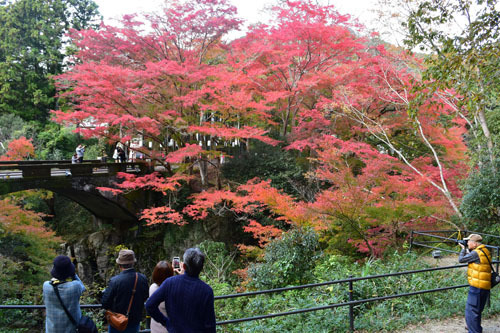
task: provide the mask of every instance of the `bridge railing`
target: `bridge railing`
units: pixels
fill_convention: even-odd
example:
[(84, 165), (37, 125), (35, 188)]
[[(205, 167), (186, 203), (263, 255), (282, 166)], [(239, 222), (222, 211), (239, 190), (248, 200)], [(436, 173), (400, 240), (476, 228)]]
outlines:
[[(38, 164), (36, 165), (45, 164), (71, 164), (71, 160), (20, 160), (18, 161), (0, 161), (0, 165), (23, 165)], [(99, 159), (98, 159), (94, 160), (84, 160), (85, 163), (99, 163), (103, 161)]]
[(71, 161), (64, 160), (62, 161), (0, 161), (0, 173), (3, 178), (26, 178), (30, 179), (37, 178), (45, 178), (53, 176), (91, 176), (95, 174), (102, 174), (115, 175), (119, 172), (132, 172), (142, 174), (150, 172), (152, 168), (149, 163), (143, 161), (116, 163), (108, 163), (97, 160), (90, 160), (79, 163), (71, 163)]
[[(256, 316), (219, 321), (215, 324), (218, 326), (265, 319), (274, 317), (285, 316), (336, 308), (341, 307), (349, 307), (349, 330), (354, 333), (355, 325), (355, 306), (366, 303), (384, 301), (398, 298), (438, 292), (461, 288), (468, 287), (468, 284), (455, 285), (432, 289), (428, 289), (411, 292), (355, 300), (355, 283), (363, 280), (382, 279), (390, 277), (416, 274), (441, 270), (450, 270), (468, 266), (465, 264), (459, 265), (439, 267), (399, 272), (361, 277), (351, 277), (344, 279), (311, 284), (266, 290), (217, 296), (215, 298), (216, 302), (221, 300), (240, 297), (250, 297), (258, 295), (283, 292), (293, 290), (312, 288), (337, 284), (346, 284), (349, 298), (349, 301), (344, 302), (294, 310), (285, 312), (266, 314)], [(0, 310), (16, 309), (35, 310), (44, 309), (45, 305), (0, 305)], [(85, 309), (99, 309), (103, 306), (99, 304), (89, 304), (80, 306)], [(151, 332), (148, 328), (142, 330), (139, 332)], [(498, 260), (493, 262), (498, 264)], [(217, 303), (215, 307), (217, 310)]]

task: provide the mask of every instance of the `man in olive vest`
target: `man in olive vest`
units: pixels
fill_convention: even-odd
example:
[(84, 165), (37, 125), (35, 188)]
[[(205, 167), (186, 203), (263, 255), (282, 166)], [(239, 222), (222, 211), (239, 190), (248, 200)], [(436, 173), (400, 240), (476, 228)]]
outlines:
[(482, 237), (477, 234), (472, 234), (468, 237), (463, 239), (467, 241), (467, 248), (462, 244), (458, 243), (462, 248), (459, 257), (459, 263), (468, 263), (468, 282), (470, 286), (466, 305), (465, 316), (467, 327), (469, 333), (482, 333), (481, 320), (481, 315), (490, 293), (491, 285), (491, 268), (488, 260), (491, 260), (491, 255), (487, 248), (481, 243)]

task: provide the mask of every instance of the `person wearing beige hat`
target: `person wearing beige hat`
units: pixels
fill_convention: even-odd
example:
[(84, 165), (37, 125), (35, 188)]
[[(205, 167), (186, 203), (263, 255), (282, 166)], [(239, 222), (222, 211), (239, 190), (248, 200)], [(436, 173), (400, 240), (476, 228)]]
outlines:
[[(147, 278), (142, 274), (135, 271), (134, 266), (136, 262), (135, 253), (131, 250), (121, 250), (116, 261), (121, 271), (121, 273), (111, 278), (110, 282), (103, 294), (102, 299), (102, 306), (104, 309), (123, 314), (128, 316), (128, 324), (125, 330), (121, 332), (130, 333), (134, 333), (139, 331), (139, 327), (142, 317), (144, 303), (148, 296), (149, 288)], [(108, 324), (108, 333), (120, 332), (114, 328)], [(133, 291), (135, 285), (135, 293)]]
[(481, 315), (490, 293), (491, 285), (491, 270), (490, 266), (491, 258), (490, 252), (482, 242), (482, 236), (474, 233), (463, 239), (466, 241), (467, 247), (463, 244), (459, 243), (462, 249), (459, 255), (459, 263), (468, 263), (468, 268), (467, 273), (468, 277), (469, 289), (465, 312), (465, 316), (467, 327), (469, 333), (482, 333), (481, 320)]

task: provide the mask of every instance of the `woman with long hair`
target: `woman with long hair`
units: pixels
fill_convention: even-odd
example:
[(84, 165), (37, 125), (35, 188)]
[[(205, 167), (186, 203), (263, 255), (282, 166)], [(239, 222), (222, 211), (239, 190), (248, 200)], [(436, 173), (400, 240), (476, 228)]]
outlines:
[[(149, 297), (160, 287), (164, 280), (174, 275), (174, 271), (172, 266), (169, 262), (165, 261), (158, 262), (153, 271), (152, 278), (153, 282), (149, 289)], [(168, 332), (164, 326), (157, 322), (153, 319), (151, 319), (151, 323), (150, 327), (152, 333), (166, 333)], [(159, 306), (160, 311), (167, 317), (164, 301)]]

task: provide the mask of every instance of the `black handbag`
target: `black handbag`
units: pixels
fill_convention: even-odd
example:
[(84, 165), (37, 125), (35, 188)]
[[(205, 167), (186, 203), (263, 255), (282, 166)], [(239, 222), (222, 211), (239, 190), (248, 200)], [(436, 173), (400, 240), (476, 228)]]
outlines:
[(498, 272), (495, 271), (488, 257), (485, 252), (481, 249), (480, 249), (486, 257), (491, 268), (491, 289), (500, 283), (500, 277), (498, 273)]
[(90, 317), (82, 315), (78, 323), (76, 321), (69, 312), (68, 310), (62, 301), (59, 292), (57, 285), (51, 283), (53, 287), (57, 297), (66, 314), (70, 320), (76, 327), (76, 332), (81, 333), (98, 333), (97, 327)]

